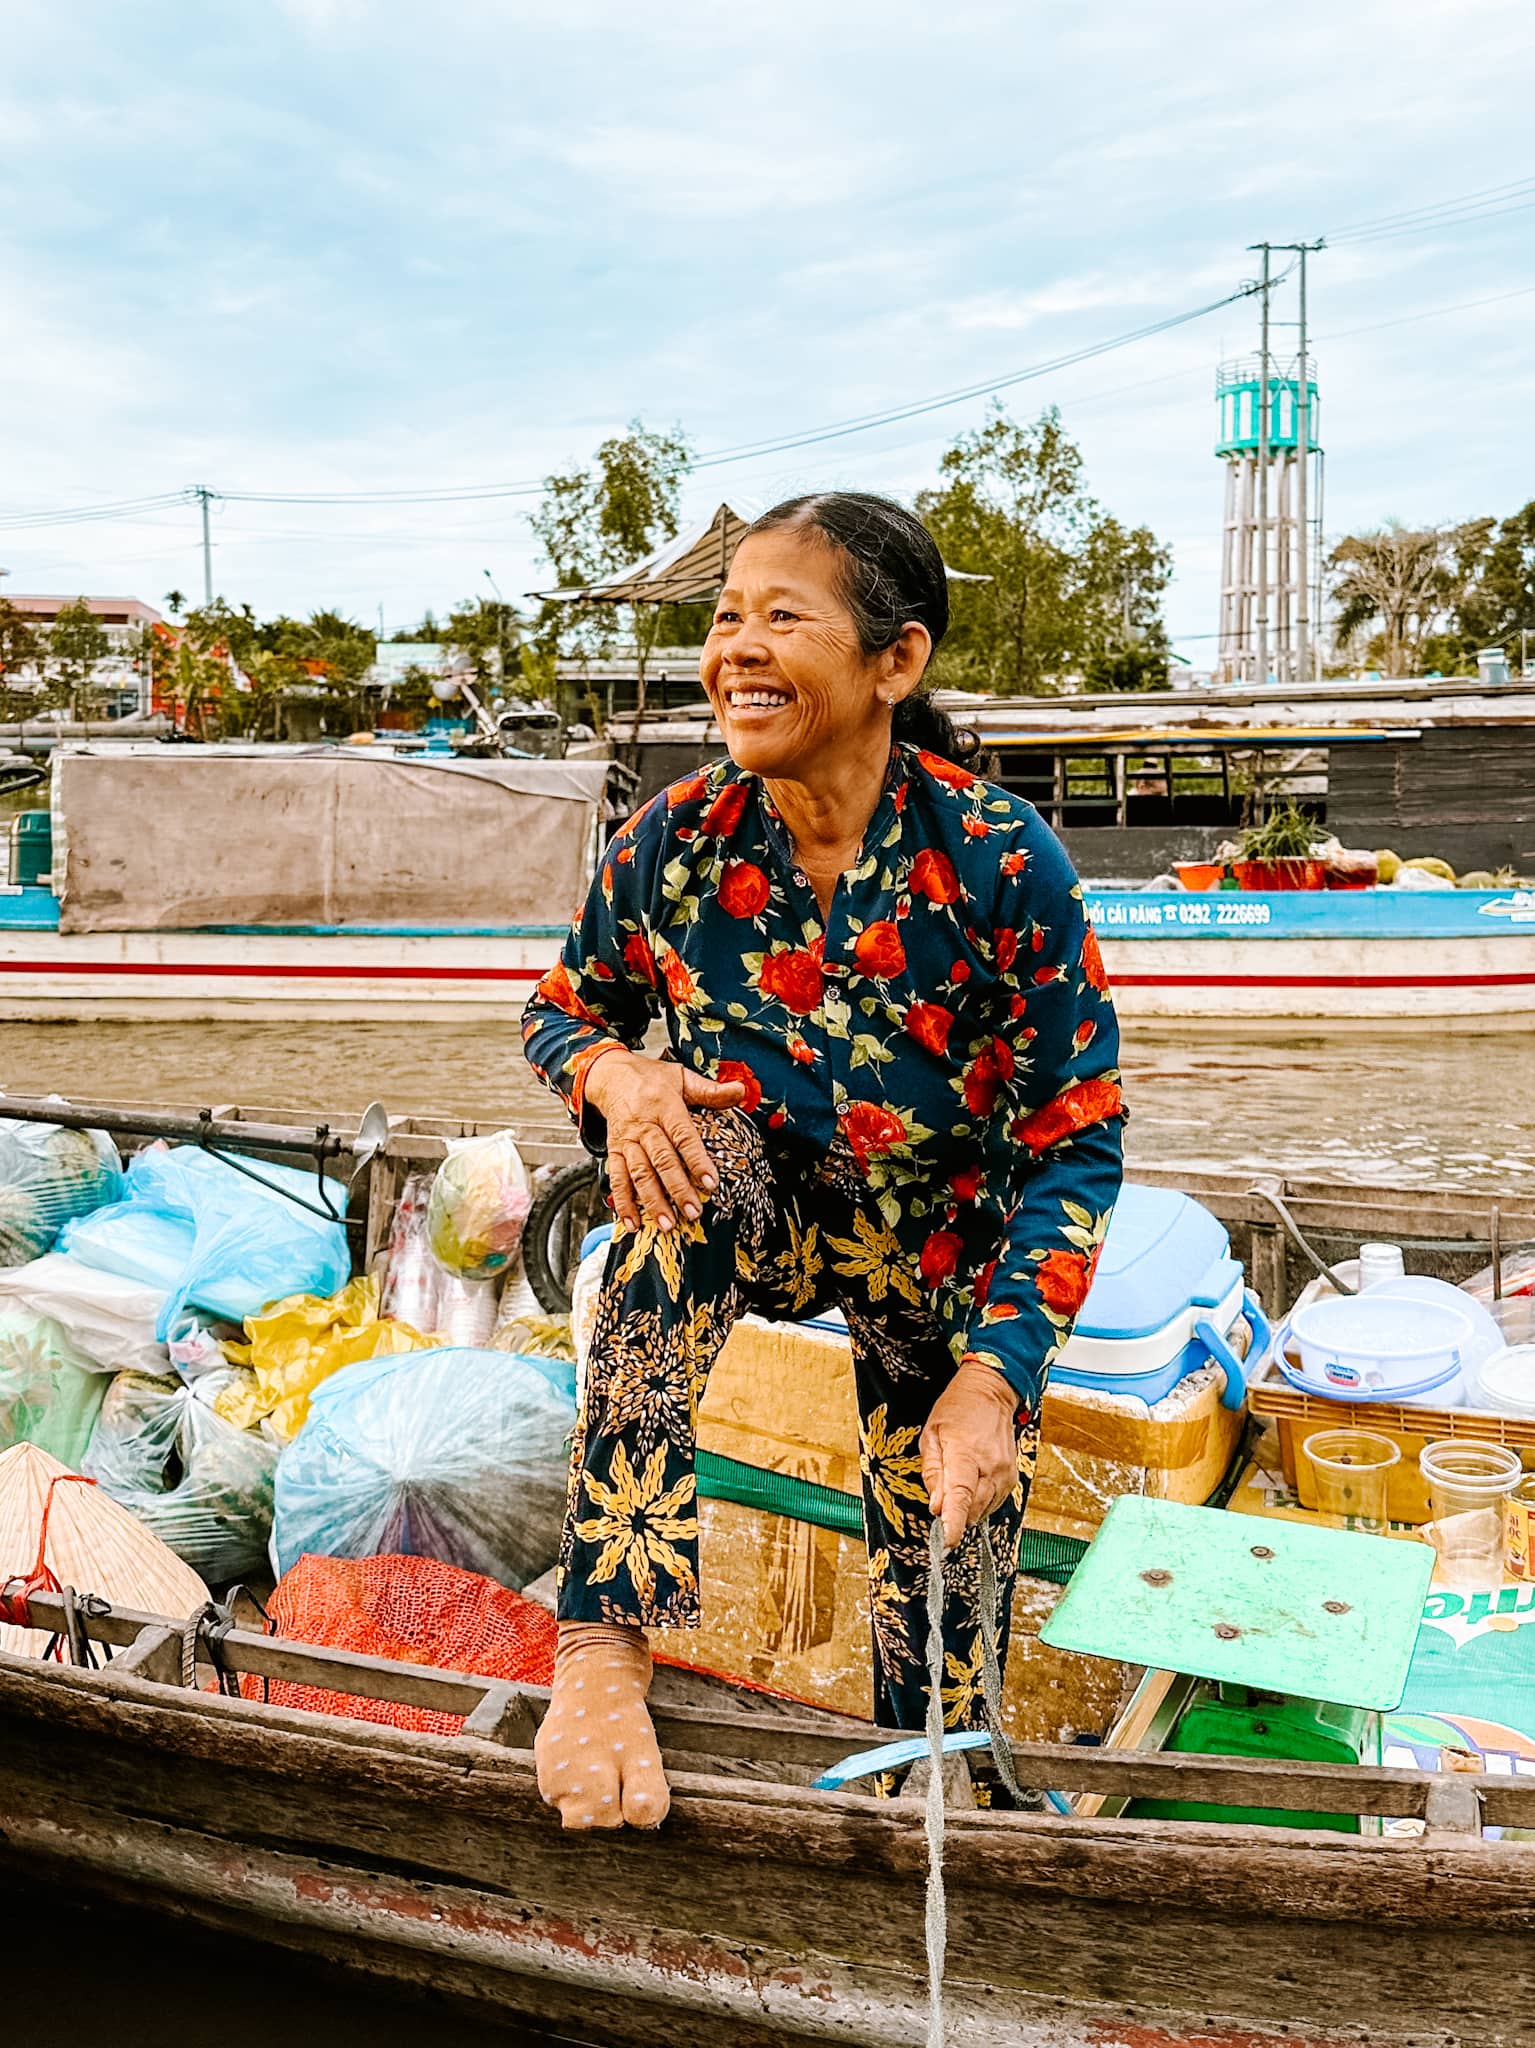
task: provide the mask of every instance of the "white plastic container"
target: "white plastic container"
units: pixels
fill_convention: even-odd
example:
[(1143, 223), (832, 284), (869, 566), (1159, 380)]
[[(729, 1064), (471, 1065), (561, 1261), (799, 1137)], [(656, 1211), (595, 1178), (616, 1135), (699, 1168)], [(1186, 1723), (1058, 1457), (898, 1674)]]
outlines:
[(1535, 1342), (1504, 1346), (1482, 1364), (1478, 1377), (1478, 1405), (1493, 1412), (1512, 1417), (1535, 1418)]
[(1295, 1313), (1289, 1324), (1299, 1363), (1290, 1367), (1297, 1385), (1336, 1399), (1414, 1399), (1431, 1391), (1442, 1394), (1461, 1379), (1462, 1361), (1473, 1335), (1470, 1317), (1448, 1304), (1373, 1292), (1356, 1296), (1318, 1299)]

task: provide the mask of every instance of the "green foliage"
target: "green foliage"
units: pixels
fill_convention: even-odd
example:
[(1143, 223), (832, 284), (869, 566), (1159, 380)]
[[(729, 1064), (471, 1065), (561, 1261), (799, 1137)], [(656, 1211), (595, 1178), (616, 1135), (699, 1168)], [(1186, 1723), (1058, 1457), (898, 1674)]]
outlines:
[(1309, 858), (1316, 835), (1316, 827), (1310, 817), (1293, 802), (1286, 802), (1273, 809), (1263, 824), (1248, 829), (1242, 834), (1239, 857), (1245, 861), (1272, 861)]
[(1333, 549), (1327, 561), (1337, 642), (1389, 676), (1419, 675), (1429, 666), (1464, 672), (1478, 643), (1466, 619), (1483, 571), (1495, 521), (1482, 518), (1458, 524), (1413, 528), (1391, 519), (1375, 530), (1345, 537)]
[(441, 630), (440, 638), (472, 660), (476, 681), (483, 686), (497, 685), (516, 674), (523, 622), (513, 606), (496, 600), (466, 601), (455, 608)]
[(64, 708), (72, 719), (91, 717), (100, 695), (93, 684), (94, 667), (112, 651), (109, 638), (82, 598), (61, 609), (47, 635), (43, 667), (46, 686), (44, 701), (49, 708)]
[(41, 652), (39, 636), (25, 616), (9, 600), (0, 599), (0, 718), (8, 722), (24, 717), (38, 708), (39, 699), (34, 688), (17, 686), (22, 671), (35, 671)]
[[(681, 490), (692, 454), (682, 431), (655, 432), (636, 419), (625, 434), (609, 438), (597, 449), (591, 469), (546, 477), (544, 498), (530, 522), (559, 588), (596, 583), (646, 556), (679, 532)], [(532, 625), (533, 657), (546, 671), (558, 654), (589, 661), (607, 653), (613, 644), (615, 620), (613, 607), (544, 603)], [(642, 707), (648, 658), (665, 631), (697, 630), (700, 607), (638, 607), (625, 608), (636, 649)]]
[(1535, 636), (1535, 504), (1533, 500), (1494, 526), (1492, 521), (1479, 522), (1488, 529), (1484, 543), (1467, 566), (1465, 585), (1458, 604), (1458, 625), (1462, 641), (1471, 654), (1482, 647), (1504, 644), (1518, 666), (1521, 632)]
[(1006, 694), (1042, 691), (1079, 676), (1102, 688), (1146, 688), (1165, 682), (1165, 635), (1159, 604), (1171, 573), (1171, 554), (1145, 526), (1128, 530), (1099, 506), (1086, 489), (1081, 455), (1053, 408), (1022, 426), (998, 403), (981, 429), (960, 436), (941, 459), (942, 486), (919, 495), (917, 509), (952, 567), (991, 577), (988, 583), (953, 585), (951, 627), (936, 669), (939, 681)]

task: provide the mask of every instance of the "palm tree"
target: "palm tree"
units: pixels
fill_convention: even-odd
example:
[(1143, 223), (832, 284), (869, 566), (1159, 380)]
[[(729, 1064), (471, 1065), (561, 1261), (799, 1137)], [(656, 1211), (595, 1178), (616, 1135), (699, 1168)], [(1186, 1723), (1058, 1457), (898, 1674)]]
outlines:
[(185, 594), (178, 589), (173, 589), (165, 594), (165, 601), (168, 611), (174, 616), (179, 615), (185, 607), (186, 601)]

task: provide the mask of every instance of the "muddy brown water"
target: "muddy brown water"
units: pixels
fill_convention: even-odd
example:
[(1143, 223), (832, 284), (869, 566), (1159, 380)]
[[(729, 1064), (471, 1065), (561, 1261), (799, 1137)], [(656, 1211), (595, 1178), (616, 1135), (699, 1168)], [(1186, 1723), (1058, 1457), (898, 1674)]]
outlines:
[[(1518, 1030), (1476, 1033), (1429, 1022), (1410, 1031), (1126, 1027), (1124, 1058), (1131, 1162), (1196, 1164), (1407, 1186), (1447, 1185), (1506, 1193), (1522, 1185), (1535, 1162), (1535, 1033)], [(0, 1089), (116, 1100), (240, 1103), (344, 1111), (379, 1096), (391, 1110), (551, 1119), (562, 1113), (528, 1073), (512, 1023), (437, 1026), (420, 1023), (7, 1024), (0, 1031)]]

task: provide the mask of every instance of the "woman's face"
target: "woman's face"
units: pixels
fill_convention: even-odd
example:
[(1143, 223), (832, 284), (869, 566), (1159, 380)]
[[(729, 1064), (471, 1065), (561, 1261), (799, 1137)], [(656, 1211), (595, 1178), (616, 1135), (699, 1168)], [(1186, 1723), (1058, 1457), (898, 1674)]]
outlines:
[(856, 752), (886, 752), (893, 705), (919, 681), (930, 642), (923, 628), (910, 627), (893, 649), (866, 656), (837, 587), (838, 551), (812, 530), (785, 528), (746, 538), (736, 552), (700, 662), (701, 677), (729, 752), (738, 766), (764, 776), (818, 783)]

